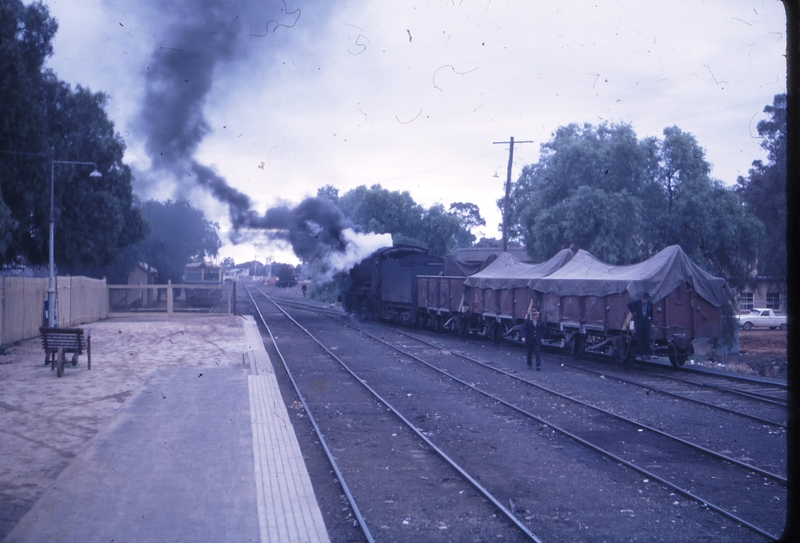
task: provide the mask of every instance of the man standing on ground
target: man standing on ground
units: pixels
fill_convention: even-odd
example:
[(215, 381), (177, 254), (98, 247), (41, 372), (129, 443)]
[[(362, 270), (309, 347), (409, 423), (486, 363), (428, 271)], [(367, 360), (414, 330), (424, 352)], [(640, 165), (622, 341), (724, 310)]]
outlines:
[(653, 317), (653, 306), (651, 302), (649, 293), (645, 292), (639, 300), (629, 302), (627, 306), (634, 318), (634, 323), (639, 349), (641, 356), (647, 358), (650, 354), (650, 329)]
[(543, 327), (539, 317), (539, 313), (536, 309), (532, 309), (525, 319), (522, 329), (522, 341), (526, 343), (527, 351), (527, 366), (532, 369), (532, 355), (535, 355), (536, 369), (538, 372), (541, 367), (540, 348), (543, 337)]

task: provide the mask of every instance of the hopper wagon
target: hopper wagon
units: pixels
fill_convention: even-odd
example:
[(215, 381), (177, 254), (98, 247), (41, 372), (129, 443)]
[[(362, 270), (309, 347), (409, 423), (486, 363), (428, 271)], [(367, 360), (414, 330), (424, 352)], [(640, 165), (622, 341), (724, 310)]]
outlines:
[(620, 360), (627, 368), (633, 364), (639, 351), (627, 304), (648, 292), (654, 307), (651, 331), (651, 351), (656, 356), (667, 356), (674, 367), (681, 367), (693, 352), (692, 340), (699, 337), (716, 338), (720, 336), (723, 321), (722, 308), (727, 297), (727, 287), (723, 279), (712, 276), (693, 263), (679, 246), (670, 246), (643, 262), (627, 266), (616, 266), (603, 263), (582, 249), (563, 267), (547, 276), (531, 281), (530, 286), (534, 305), (540, 310), (548, 342), (569, 350), (578, 358), (586, 351)]

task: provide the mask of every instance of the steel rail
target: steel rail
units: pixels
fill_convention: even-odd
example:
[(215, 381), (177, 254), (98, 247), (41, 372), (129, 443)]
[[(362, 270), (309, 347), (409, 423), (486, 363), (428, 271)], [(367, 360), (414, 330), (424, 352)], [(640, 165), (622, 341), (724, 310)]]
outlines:
[[(688, 366), (685, 365), (680, 368), (680, 372), (720, 378), (730, 381), (761, 385), (768, 384), (786, 390), (788, 386), (786, 382), (774, 379), (769, 381), (754, 378), (745, 374), (727, 373), (722, 373), (709, 368)], [(667, 371), (674, 370), (671, 366), (667, 367), (666, 365), (647, 361), (639, 361), (640, 366), (662, 369), (666, 369)]]
[[(584, 401), (556, 391), (513, 374), (462, 354), (449, 351), (455, 356), (479, 365), (513, 379), (527, 384), (563, 399), (573, 402), (635, 426), (638, 428), (642, 428), (682, 444), (723, 461), (729, 462), (742, 468), (759, 474), (785, 486), (787, 482), (786, 478), (706, 448), (648, 425), (607, 410)], [(421, 359), (362, 330), (361, 332), (375, 340), (385, 344), (401, 353), (451, 377), (447, 372), (436, 367)], [(440, 350), (439, 346), (413, 336), (399, 332), (399, 333)], [(476, 391), (487, 395), (489, 394), (474, 386)]]
[(721, 406), (665, 390), (656, 387), (615, 375), (591, 369), (573, 365), (565, 362), (566, 366), (576, 370), (598, 375), (602, 375), (606, 378), (613, 379), (620, 382), (651, 390), (655, 392), (714, 409), (753, 420), (760, 423), (779, 427), (785, 429), (787, 428), (787, 424), (771, 420), (730, 408)]
[[(359, 332), (378, 342), (382, 343), (406, 356), (423, 364), (457, 382), (503, 405), (555, 430), (602, 455), (620, 463), (629, 468), (659, 482), (678, 493), (695, 501), (729, 519), (746, 526), (757, 533), (772, 540), (778, 540), (776, 536), (724, 509), (667, 480), (616, 455), (574, 434), (567, 430), (479, 388), (474, 385), (462, 380), (446, 371), (434, 366), (414, 355), (405, 351), (360, 329)], [(477, 363), (510, 376), (521, 381), (546, 390), (545, 388), (482, 363)], [(746, 469), (756, 472), (762, 471), (746, 464)], [(428, 344), (442, 350), (439, 346), (429, 343)], [(456, 356), (465, 357), (456, 353), (450, 352)], [(347, 326), (357, 329), (346, 323), (341, 323)], [(646, 427), (633, 421), (637, 426)], [(772, 477), (781, 477), (773, 474), (768, 475)], [(402, 334), (415, 339), (412, 335)], [(581, 401), (568, 398), (579, 403)], [(726, 461), (733, 460), (723, 457)], [(601, 408), (596, 408), (602, 412)]]
[[(734, 395), (741, 396), (757, 401), (782, 407), (787, 407), (786, 401), (768, 395), (744, 391), (710, 383), (702, 383), (678, 377), (661, 372), (648, 372), (644, 370), (634, 370), (646, 375), (657, 376), (665, 379), (672, 380), (701, 388), (709, 388)], [(698, 403), (707, 407), (717, 408), (730, 413), (750, 418), (758, 422), (775, 425), (785, 428), (787, 426), (767, 419), (763, 419), (733, 409), (721, 407), (708, 403), (651, 387), (651, 389), (682, 399)], [(302, 309), (321, 312), (335, 316), (342, 316), (341, 312), (324, 307), (315, 306), (307, 303), (283, 300), (282, 303)], [(726, 376), (722, 376), (683, 368), (687, 371), (693, 371), (700, 375), (730, 379)], [(757, 381), (745, 380), (745, 382), (763, 384)], [(584, 369), (570, 364), (569, 367), (576, 369)], [(772, 385), (780, 388), (781, 384), (772, 384)]]
[[(675, 441), (706, 454), (759, 474), (783, 485), (787, 485), (787, 478), (733, 458), (653, 427), (564, 394), (535, 383), (531, 382), (460, 353), (452, 352), (453, 355), (490, 369), (514, 379), (521, 381), (549, 393), (626, 422), (648, 430), (664, 437)], [(619, 377), (568, 364), (566, 365), (571, 368), (608, 377), (624, 383), (634, 385), (708, 407), (756, 421), (765, 424), (786, 428), (785, 424), (705, 402), (645, 385)], [(441, 350), (440, 346), (416, 336), (391, 328), (396, 333)], [(369, 335), (361, 329), (342, 321), (342, 324)], [(402, 353), (412, 357), (414, 356), (399, 349)], [(313, 310), (313, 306), (308, 305), (309, 310)]]
[[(615, 375), (586, 368), (565, 362), (560, 362), (561, 364), (576, 370), (597, 374), (601, 374), (608, 378), (650, 390), (662, 394), (706, 407), (753, 420), (760, 423), (787, 429), (787, 424), (775, 421), (733, 409), (725, 407), (675, 393), (649, 385), (644, 384)], [(651, 376), (664, 377), (670, 378), (672, 377), (661, 373), (651, 373)], [(415, 336), (399, 331), (396, 332), (416, 339), (420, 339)], [(553, 356), (567, 358), (560, 354), (554, 353), (549, 356)], [(595, 362), (596, 364), (605, 365), (600, 362)], [(729, 378), (726, 375), (721, 377)], [(736, 380), (736, 377), (730, 378)]]
[[(598, 446), (565, 429), (485, 391), (449, 373), (426, 362), (415, 355), (407, 352), (368, 333), (352, 325), (337, 319), (343, 325), (354, 329), (376, 341), (384, 344), (402, 354), (425, 365), (460, 384), (542, 424), (548, 426), (559, 433), (572, 439), (594, 451), (660, 483), (681, 495), (699, 503), (705, 508), (710, 509), (731, 520), (738, 523), (767, 538), (777, 542), (778, 537), (723, 508), (708, 501), (681, 487)], [(547, 391), (552, 392), (545, 388), (483, 363), (476, 362), (486, 367)], [(782, 478), (778, 475), (769, 473), (744, 463), (743, 467), (749, 471), (761, 473), (771, 478)], [(401, 334), (441, 350), (440, 346), (434, 344), (402, 332), (397, 332)], [(725, 461), (731, 461), (735, 464), (742, 464), (737, 461), (721, 455)], [(457, 356), (471, 361), (468, 357), (449, 351)], [(643, 428), (646, 426), (631, 420), (631, 422)], [(564, 397), (578, 403), (583, 403), (572, 398)], [(588, 405), (587, 406), (603, 411), (603, 409)], [(621, 416), (609, 413), (614, 416), (624, 420)], [(680, 440), (674, 436), (668, 436), (675, 439)]]
[(345, 494), (360, 527), (366, 538), (369, 543), (374, 543), (374, 539), (367, 525), (338, 465), (335, 460), (333, 455), (322, 432), (294, 378), (269, 326), (268, 326), (264, 317), (248, 286), (244, 285), (250, 298), (261, 321), (268, 333), (299, 399), (311, 423), (323, 449), (335, 473), (340, 486)]
[(416, 426), (362, 379), (340, 358), (330, 350), (318, 339), (283, 309), (278, 303), (271, 299), (267, 294), (263, 295), (273, 304), (291, 321), (314, 341), (330, 356), (335, 360), (357, 381), (400, 420), (420, 439), (443, 459), (500, 511), (531, 540), (537, 543), (542, 543), (540, 539), (523, 523), (496, 498), (476, 480), (419, 430)]
[[(547, 426), (597, 452), (620, 463), (629, 468), (665, 485), (678, 493), (699, 503), (704, 507), (715, 511), (721, 515), (745, 526), (767, 538), (777, 540), (776, 536), (724, 509), (663, 478), (620, 457), (562, 428), (454, 376), (446, 371), (432, 365), (416, 356), (341, 320), (340, 316), (327, 315), (340, 321), (343, 325), (351, 328), (423, 364), (457, 382), (495, 401)], [(461, 354), (449, 351), (456, 356), (465, 359), (555, 395), (648, 430), (745, 469), (762, 475), (783, 485), (787, 485), (786, 478), (739, 461), (646, 425), (557, 392)], [(692, 401), (770, 424), (781, 426), (781, 424), (702, 402), (663, 391), (663, 392), (685, 400)], [(397, 333), (441, 350), (441, 346), (392, 328)], [(642, 387), (640, 383), (630, 382)], [(311, 306), (307, 309), (313, 310)]]
[(638, 371), (646, 375), (655, 375), (662, 378), (702, 388), (708, 388), (738, 396), (742, 396), (754, 400), (788, 409), (787, 401), (766, 395), (759, 394), (727, 387), (721, 385), (710, 383), (703, 383), (660, 372), (654, 372), (639, 370)]

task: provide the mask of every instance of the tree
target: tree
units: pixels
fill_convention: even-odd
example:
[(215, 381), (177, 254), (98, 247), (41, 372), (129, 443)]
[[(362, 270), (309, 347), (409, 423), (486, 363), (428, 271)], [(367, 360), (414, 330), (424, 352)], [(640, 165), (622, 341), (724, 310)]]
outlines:
[[(502, 239), (482, 237), (478, 241), (474, 243), (473, 247), (479, 248), (502, 249)], [(507, 246), (509, 247), (516, 246), (509, 242)]]
[[(46, 109), (43, 97), (43, 64), (53, 51), (51, 41), (57, 29), (57, 24), (49, 15), (46, 7), (39, 3), (26, 6), (19, 0), (11, 0), (0, 3), (0, 105), (0, 150), (39, 152), (47, 148), (46, 127)], [(0, 264), (14, 263), (25, 256), (22, 246), (26, 237), (25, 230), (32, 229), (31, 234), (46, 238), (46, 231), (41, 231), (42, 213), (33, 218), (34, 204), (39, 200), (32, 193), (46, 195), (48, 170), (43, 160), (5, 153), (0, 153), (0, 254)]]
[(89, 178), (89, 167), (57, 163), (54, 168), (55, 259), (62, 271), (73, 273), (77, 270), (110, 264), (121, 257), (125, 249), (144, 238), (146, 226), (133, 202), (131, 171), (122, 161), (125, 145), (106, 113), (107, 96), (79, 86), (74, 90), (42, 65), (52, 51), (51, 41), (58, 27), (43, 4), (37, 3), (25, 6), (18, 0), (9, 0), (0, 4), (0, 75), (0, 148), (6, 152), (0, 153), (0, 250), (0, 265), (16, 262), (38, 265), (48, 261), (51, 161), (94, 161), (103, 175), (100, 181)]
[(455, 215), (446, 212), (443, 205), (437, 204), (432, 206), (423, 213), (421, 224), (421, 231), (419, 236), (422, 241), (422, 245), (426, 247), (431, 254), (442, 256), (450, 252), (453, 252), (456, 247), (459, 235), (469, 234), (469, 232), (463, 229), (459, 218)]
[(711, 272), (739, 283), (747, 276), (755, 259), (763, 228), (757, 220), (743, 209), (736, 193), (710, 177), (710, 169), (703, 150), (692, 135), (672, 126), (664, 130), (664, 139), (650, 138), (639, 140), (630, 125), (603, 124), (597, 127), (572, 125), (559, 128), (551, 141), (543, 144), (539, 163), (525, 166), (513, 190), (512, 227), (525, 242), (533, 260), (543, 261), (565, 247), (587, 250), (603, 261), (624, 265), (644, 260), (669, 245), (679, 244), (690, 257)]
[(481, 216), (479, 207), (472, 203), (456, 202), (449, 205), (449, 212), (458, 218), (461, 228), (456, 237), (456, 247), (461, 248), (471, 247), (475, 242), (476, 237), (471, 231), (472, 228), (486, 225), (485, 221)]
[(746, 178), (741, 176), (737, 179), (738, 191), (745, 203), (745, 207), (763, 223), (765, 228), (765, 235), (758, 257), (758, 275), (787, 277), (786, 221), (787, 217), (786, 184), (787, 170), (786, 141), (787, 99), (785, 93), (774, 96), (773, 104), (765, 107), (764, 112), (769, 114), (771, 118), (760, 121), (757, 125), (757, 130), (762, 139), (761, 145), (768, 153), (768, 163), (764, 164), (762, 160), (754, 160)]
[(45, 143), (46, 112), (42, 91), (44, 75), (50, 72), (43, 70), (45, 60), (52, 55), (53, 50), (51, 42), (57, 30), (57, 22), (50, 17), (46, 5), (35, 3), (25, 6), (21, 0), (5, 0), (0, 5), (0, 103), (4, 104), (0, 112), (0, 148), (9, 150), (9, 144), (16, 143), (23, 149), (41, 150)]
[(387, 233), (408, 239), (414, 239), (420, 232), (423, 208), (416, 203), (407, 191), (400, 192), (387, 190), (378, 185), (368, 188), (363, 185), (349, 191), (340, 197), (337, 204), (341, 211), (354, 223), (368, 232), (379, 233)]
[(317, 190), (317, 197), (324, 197), (328, 199), (335, 204), (337, 204), (339, 200), (339, 190), (331, 185), (326, 185)]
[(57, 215), (56, 255), (58, 260), (67, 271), (77, 264), (102, 265), (115, 261), (125, 248), (144, 239), (147, 229), (139, 209), (133, 205), (131, 169), (123, 161), (125, 145), (105, 112), (108, 96), (102, 93), (94, 93), (80, 86), (74, 89), (53, 77), (48, 79), (49, 109), (48, 118), (51, 134), (58, 133), (60, 137), (54, 143), (55, 156), (70, 160), (85, 160), (89, 158), (95, 160), (104, 177), (96, 180), (87, 176), (87, 172), (68, 166), (57, 166), (55, 189)]
[[(653, 208), (651, 198), (658, 193), (654, 173), (658, 165), (654, 141), (649, 139), (640, 142), (628, 124), (591, 126), (571, 124), (556, 131), (552, 140), (542, 145), (539, 163), (525, 166), (512, 190), (510, 236), (522, 238), (533, 261), (544, 261), (563, 248), (571, 246), (597, 252), (596, 256), (613, 264), (625, 264), (640, 259), (647, 253), (640, 240), (643, 226), (642, 213), (644, 208)], [(628, 233), (632, 230), (640, 235), (635, 237)]]
[[(468, 229), (472, 223), (479, 224), (483, 222), (478, 207), (469, 203), (457, 203), (448, 213), (441, 204), (436, 204), (427, 209), (416, 203), (408, 192), (389, 191), (376, 184), (369, 188), (362, 185), (345, 193), (335, 202), (344, 215), (365, 231), (375, 233), (391, 233), (394, 244), (405, 244), (425, 247), (433, 254), (442, 256), (458, 247), (467, 246), (475, 240)], [(318, 196), (338, 194), (331, 186), (318, 191)]]
[(181, 282), (184, 268), (188, 263), (201, 261), (208, 257), (216, 256), (221, 245), (218, 224), (207, 221), (203, 212), (193, 207), (185, 200), (159, 202), (155, 200), (149, 200), (142, 205), (142, 214), (151, 226), (150, 235), (140, 244), (144, 260), (158, 271), (157, 282), (163, 284), (170, 280), (174, 283)]

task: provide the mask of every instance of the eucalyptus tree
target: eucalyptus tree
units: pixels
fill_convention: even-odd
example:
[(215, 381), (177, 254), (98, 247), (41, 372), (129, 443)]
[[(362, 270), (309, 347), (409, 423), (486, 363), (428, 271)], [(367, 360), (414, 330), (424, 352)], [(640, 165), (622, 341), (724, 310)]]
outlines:
[(442, 256), (458, 247), (468, 246), (474, 239), (469, 229), (484, 222), (476, 205), (462, 202), (451, 205), (450, 210), (446, 210), (442, 204), (435, 204), (427, 209), (416, 203), (408, 191), (391, 191), (376, 184), (368, 188), (362, 185), (339, 196), (337, 190), (329, 186), (318, 189), (318, 197), (325, 197), (333, 201), (352, 222), (366, 232), (391, 234), (394, 244), (407, 244), (425, 247), (433, 254)]
[(663, 130), (663, 139), (651, 137), (639, 139), (630, 125), (604, 123), (598, 126), (573, 124), (557, 129), (550, 141), (542, 144), (539, 162), (525, 167), (513, 188), (512, 226), (534, 260), (543, 260), (565, 247), (588, 250), (601, 260), (614, 264), (628, 264), (643, 260), (669, 245), (678, 244), (696, 261), (712, 273), (740, 282), (749, 274), (755, 262), (763, 230), (761, 223), (743, 208), (736, 192), (710, 176), (711, 168), (694, 136), (673, 126)]
[(737, 180), (739, 191), (747, 208), (765, 225), (765, 235), (758, 257), (758, 271), (760, 275), (786, 277), (787, 273), (786, 226), (787, 216), (786, 184), (787, 172), (787, 149), (786, 142), (787, 100), (785, 93), (774, 96), (773, 105), (767, 105), (763, 111), (771, 116), (757, 124), (757, 130), (762, 139), (761, 146), (768, 154), (766, 165), (762, 160), (754, 160), (746, 178), (741, 176)]
[[(106, 265), (118, 259), (126, 248), (142, 239), (146, 233), (146, 226), (133, 202), (131, 170), (122, 162), (126, 145), (105, 112), (108, 97), (78, 85), (73, 89), (43, 65), (53, 51), (52, 41), (58, 26), (43, 3), (37, 2), (26, 5), (20, 0), (4, 0), (0, 6), (0, 151), (0, 265), (15, 263), (38, 265), (48, 261), (48, 234), (51, 172), (54, 176), (55, 260), (61, 270), (69, 272), (82, 267)], [(57, 164), (53, 170), (52, 160), (95, 162), (103, 176), (99, 181), (89, 177), (85, 166)]]
[(202, 210), (192, 207), (186, 200), (160, 202), (155, 200), (149, 200), (142, 204), (142, 214), (150, 226), (149, 235), (141, 242), (139, 249), (143, 259), (158, 271), (156, 282), (164, 284), (169, 280), (180, 283), (185, 265), (191, 262), (197, 262), (217, 256), (221, 243), (218, 224), (207, 220)]

